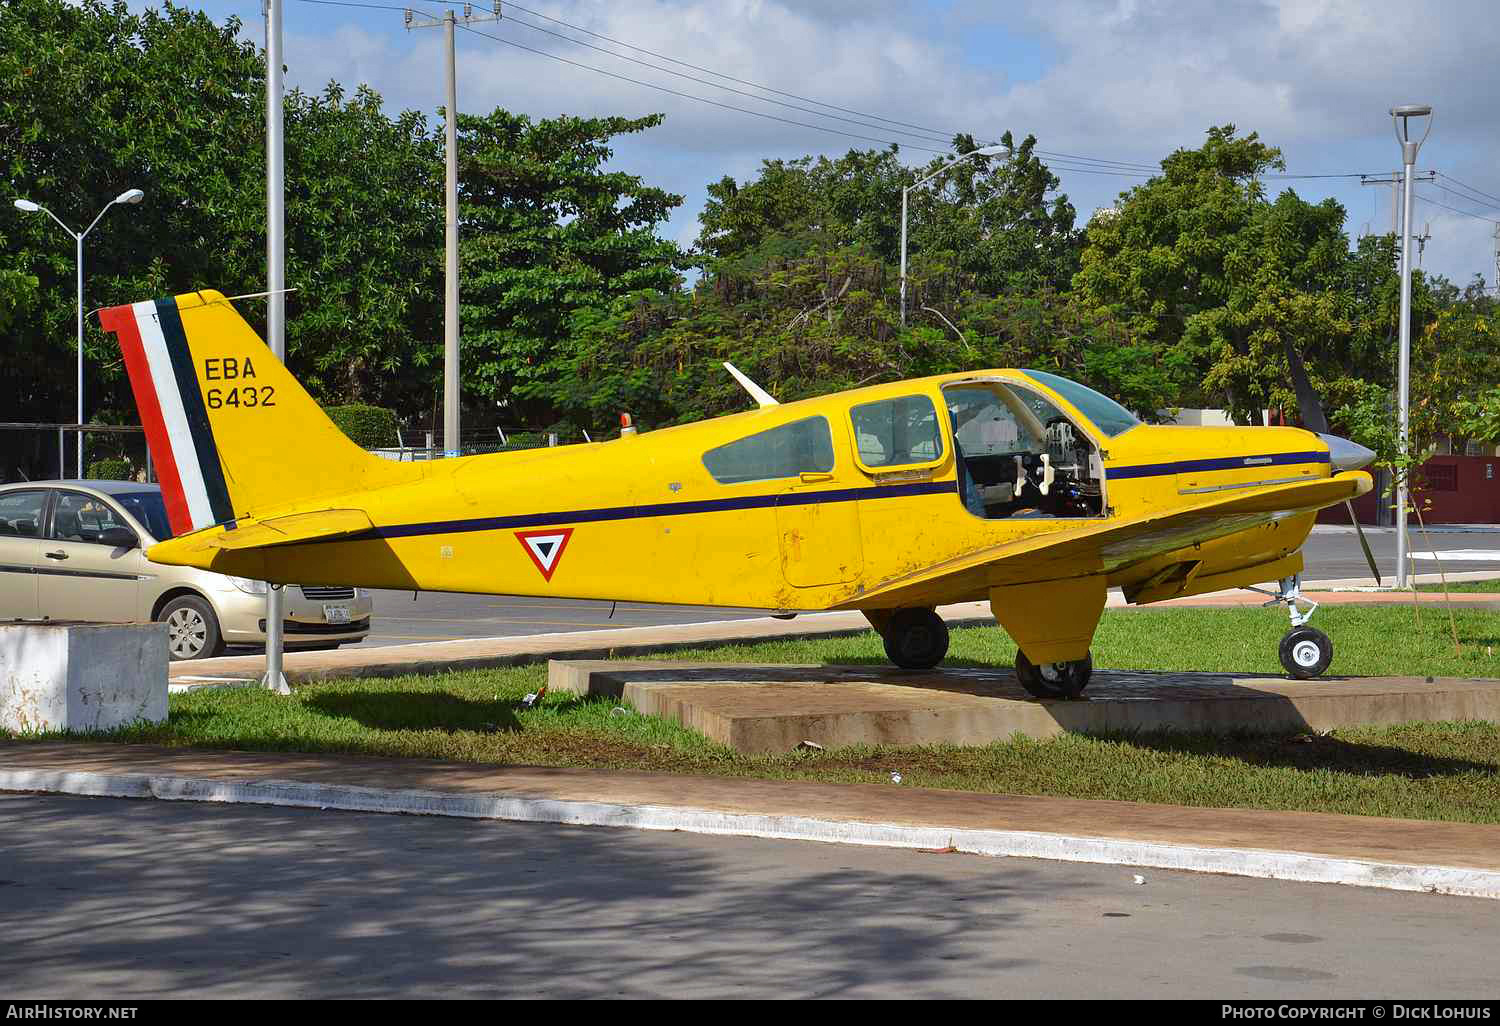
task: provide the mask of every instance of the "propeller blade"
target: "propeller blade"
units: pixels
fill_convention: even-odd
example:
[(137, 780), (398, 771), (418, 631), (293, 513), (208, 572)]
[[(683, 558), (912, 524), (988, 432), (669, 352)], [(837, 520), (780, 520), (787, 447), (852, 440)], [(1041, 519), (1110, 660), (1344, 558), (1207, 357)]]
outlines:
[(1298, 412), (1305, 428), (1319, 434), (1326, 434), (1330, 430), (1318, 394), (1311, 386), (1301, 354), (1293, 342), (1289, 339), (1285, 343), (1291, 377), (1298, 403)]
[(1351, 523), (1355, 526), (1358, 537), (1366, 559), (1378, 588), (1383, 586), (1380, 572), (1369, 544), (1355, 513), (1351, 500), (1344, 500), (1351, 519)]

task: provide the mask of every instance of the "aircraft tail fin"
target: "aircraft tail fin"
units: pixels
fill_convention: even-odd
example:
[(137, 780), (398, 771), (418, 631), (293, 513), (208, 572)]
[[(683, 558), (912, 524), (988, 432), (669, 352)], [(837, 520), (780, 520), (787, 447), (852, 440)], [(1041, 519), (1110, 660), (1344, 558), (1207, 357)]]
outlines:
[(205, 291), (104, 309), (99, 315), (104, 328), (117, 336), (163, 493), (169, 521), (175, 534), (187, 533), (338, 494), (387, 485), (420, 476), (420, 468), (379, 458), (359, 448), (342, 433), (220, 292)]

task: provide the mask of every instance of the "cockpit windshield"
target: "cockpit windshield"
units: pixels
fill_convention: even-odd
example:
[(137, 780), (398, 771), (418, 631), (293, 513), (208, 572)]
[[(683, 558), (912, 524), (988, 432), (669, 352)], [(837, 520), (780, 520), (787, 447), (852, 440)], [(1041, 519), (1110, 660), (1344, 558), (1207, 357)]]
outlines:
[(1120, 404), (1098, 392), (1071, 380), (1045, 372), (1027, 369), (1024, 373), (1057, 393), (1070, 403), (1106, 436), (1113, 437), (1139, 425), (1141, 421)]

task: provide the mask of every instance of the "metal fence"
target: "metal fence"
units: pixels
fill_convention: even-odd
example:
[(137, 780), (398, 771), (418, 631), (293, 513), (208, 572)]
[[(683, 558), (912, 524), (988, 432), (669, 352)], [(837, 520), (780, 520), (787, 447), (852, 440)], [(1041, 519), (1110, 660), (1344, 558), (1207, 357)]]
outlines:
[[(154, 469), (141, 425), (119, 425), (0, 422), (0, 483), (77, 478), (77, 436), (83, 434), (85, 455), (83, 477), (155, 481)], [(414, 461), (541, 448), (591, 441), (586, 433), (573, 434), (546, 430), (497, 428), (464, 432), (460, 451), (451, 454), (437, 445), (432, 431), (399, 429), (396, 446), (370, 448), (371, 453), (395, 461)]]
[(526, 428), (499, 428), (462, 432), (460, 449), (455, 452), (446, 451), (437, 442), (434, 432), (420, 429), (398, 428), (397, 437), (398, 445), (391, 447), (378, 447), (368, 450), (384, 458), (401, 461), (411, 461), (525, 450), (586, 442), (591, 440), (586, 433), (575, 434)]
[(156, 480), (143, 430), (139, 425), (121, 425), (15, 422), (0, 422), (0, 483), (41, 480), (77, 478), (77, 448), (79, 435), (84, 439), (84, 477), (102, 476), (95, 471), (108, 471), (109, 478), (146, 481)]

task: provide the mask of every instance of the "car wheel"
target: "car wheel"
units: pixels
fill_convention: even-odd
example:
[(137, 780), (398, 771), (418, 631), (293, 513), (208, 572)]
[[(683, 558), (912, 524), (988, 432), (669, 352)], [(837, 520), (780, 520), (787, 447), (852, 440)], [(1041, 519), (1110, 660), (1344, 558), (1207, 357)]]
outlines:
[(196, 596), (186, 595), (173, 599), (161, 611), (158, 619), (167, 625), (170, 660), (177, 661), (212, 657), (221, 654), (224, 646), (218, 620), (211, 607), (206, 601)]

